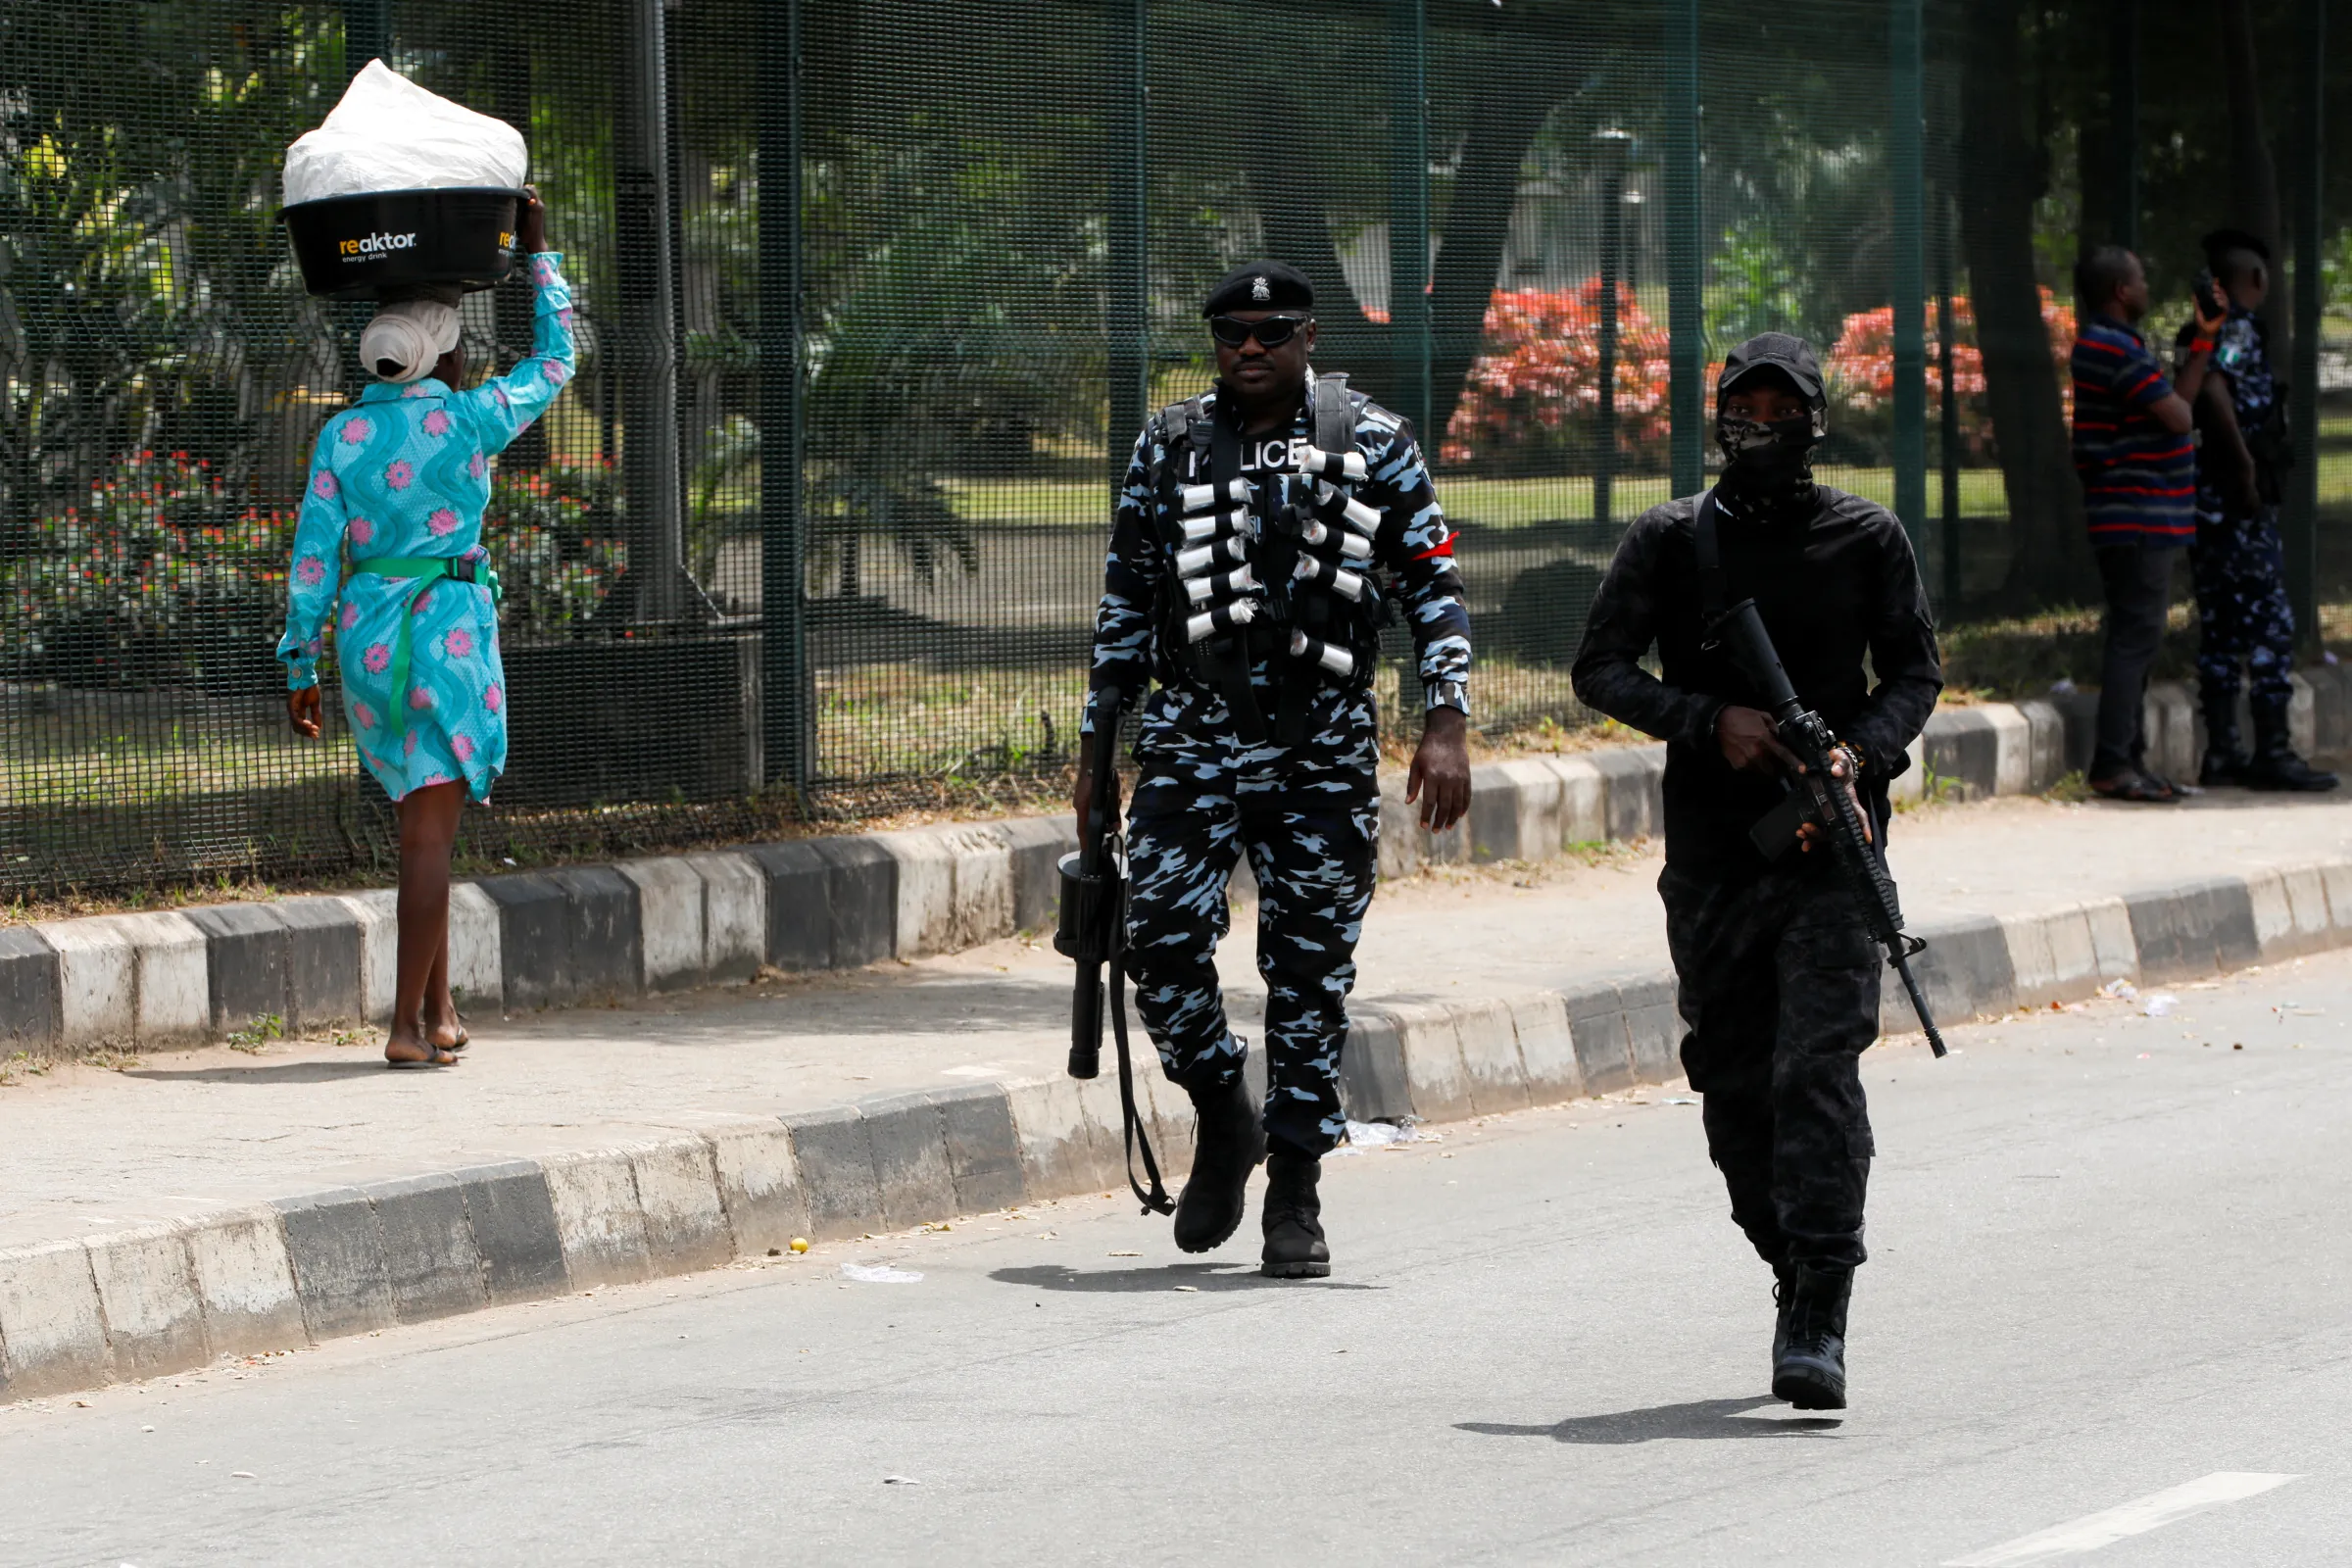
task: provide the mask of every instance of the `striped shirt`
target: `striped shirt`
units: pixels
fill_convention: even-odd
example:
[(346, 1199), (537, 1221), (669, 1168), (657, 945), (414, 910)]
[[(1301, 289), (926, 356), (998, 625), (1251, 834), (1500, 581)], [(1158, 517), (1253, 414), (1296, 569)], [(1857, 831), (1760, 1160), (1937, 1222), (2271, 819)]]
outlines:
[(2083, 485), (2087, 522), (2094, 544), (2185, 543), (2195, 536), (2193, 437), (2168, 431), (2149, 411), (2174, 391), (2158, 361), (2137, 330), (2107, 316), (2085, 315), (2071, 358), (2074, 392), (2073, 456)]

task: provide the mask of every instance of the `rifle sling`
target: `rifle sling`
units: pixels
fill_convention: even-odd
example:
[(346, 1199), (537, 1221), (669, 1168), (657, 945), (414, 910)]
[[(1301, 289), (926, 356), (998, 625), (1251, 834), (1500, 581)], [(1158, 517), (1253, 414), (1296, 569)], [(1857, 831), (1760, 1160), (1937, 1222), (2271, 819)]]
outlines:
[(1693, 541), (1702, 623), (1708, 635), (1730, 608), (1727, 576), (1722, 564), (1718, 527), (1718, 506), (1714, 487), (1710, 487), (1700, 498), (1695, 512)]
[[(1130, 1188), (1146, 1212), (1172, 1213), (1175, 1205), (1165, 1190), (1155, 1157), (1136, 1107), (1134, 1076), (1126, 1012), (1126, 980), (1124, 960), (1126, 942), (1125, 879), (1113, 921), (1106, 976), (1106, 994), (1118, 1065), (1124, 1144), (1123, 1162)], [(1135, 1177), (1135, 1159), (1139, 1150), (1148, 1188)]]

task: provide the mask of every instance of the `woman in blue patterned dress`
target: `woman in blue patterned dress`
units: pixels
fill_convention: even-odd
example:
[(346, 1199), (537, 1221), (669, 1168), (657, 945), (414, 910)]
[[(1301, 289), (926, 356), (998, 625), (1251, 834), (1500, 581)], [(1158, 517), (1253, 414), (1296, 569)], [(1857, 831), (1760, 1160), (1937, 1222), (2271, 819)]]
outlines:
[(480, 535), (490, 489), (490, 461), (550, 406), (570, 375), (573, 360), (569, 292), (544, 240), (544, 207), (533, 194), (519, 217), (518, 234), (536, 291), (534, 353), (508, 374), (464, 391), (465, 362), (455, 305), (425, 299), (386, 305), (361, 337), (362, 359), (380, 379), (320, 430), (295, 537), (286, 626), (276, 656), (288, 665), (288, 710), (298, 733), (318, 737), (320, 704), (316, 667), (329, 612), (335, 610), (338, 662), (347, 715), (363, 763), (397, 805), (400, 841), (397, 977), (386, 1057), (392, 1065), (449, 1065), (466, 1039), (449, 989), (447, 944), (451, 851), (462, 805), (489, 797), (507, 756), (506, 694), (498, 648), (494, 586)]

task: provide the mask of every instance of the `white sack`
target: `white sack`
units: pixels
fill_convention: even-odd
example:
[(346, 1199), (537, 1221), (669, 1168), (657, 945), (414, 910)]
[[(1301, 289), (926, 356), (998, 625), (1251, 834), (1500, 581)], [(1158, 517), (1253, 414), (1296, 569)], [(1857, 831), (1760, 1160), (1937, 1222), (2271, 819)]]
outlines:
[(411, 189), (475, 186), (517, 188), (529, 171), (523, 135), (502, 121), (464, 108), (410, 81), (374, 59), (355, 78), (324, 123), (301, 136), (288, 150), (282, 178), (286, 206), (333, 197)]

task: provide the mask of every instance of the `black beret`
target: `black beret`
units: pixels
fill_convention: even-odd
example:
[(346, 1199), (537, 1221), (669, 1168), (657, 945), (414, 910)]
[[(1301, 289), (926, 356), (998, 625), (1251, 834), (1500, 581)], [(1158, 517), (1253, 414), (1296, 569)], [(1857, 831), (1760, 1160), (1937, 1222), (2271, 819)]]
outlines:
[(1205, 318), (1237, 311), (1263, 310), (1311, 310), (1314, 302), (1313, 285), (1299, 270), (1270, 259), (1245, 262), (1228, 272), (1209, 293), (1200, 313)]
[(2250, 251), (2267, 264), (2273, 263), (2271, 246), (2257, 235), (2239, 228), (2225, 227), (2206, 233), (2200, 243), (2210, 265), (2218, 271), (2223, 259), (2231, 251), (2240, 250)]

